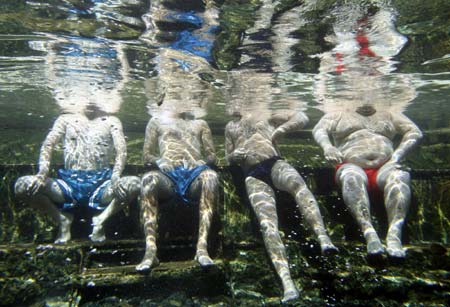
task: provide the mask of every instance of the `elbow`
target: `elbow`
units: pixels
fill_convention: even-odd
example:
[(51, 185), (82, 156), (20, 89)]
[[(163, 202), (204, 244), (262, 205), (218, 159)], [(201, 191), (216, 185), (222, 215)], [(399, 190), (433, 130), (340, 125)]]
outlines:
[(417, 133), (417, 141), (418, 141), (422, 140), (424, 136), (422, 131), (420, 130), (418, 130)]

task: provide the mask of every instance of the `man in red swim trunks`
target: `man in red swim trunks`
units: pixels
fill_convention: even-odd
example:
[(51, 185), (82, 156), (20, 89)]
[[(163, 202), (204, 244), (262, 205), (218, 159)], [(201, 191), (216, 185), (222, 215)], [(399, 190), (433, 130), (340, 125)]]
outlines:
[[(386, 239), (387, 253), (393, 257), (404, 257), (405, 253), (401, 243), (401, 231), (408, 209), (410, 201), (410, 178), (409, 173), (401, 169), (399, 162), (423, 135), (417, 126), (406, 116), (385, 111), (379, 111), (370, 105), (364, 105), (356, 108), (355, 112), (337, 112), (329, 113), (322, 117), (313, 130), (314, 139), (323, 148), (325, 157), (329, 161), (337, 165), (335, 179), (342, 190), (344, 202), (358, 223), (363, 233), (367, 243), (367, 251), (369, 255), (376, 255), (384, 252), (384, 248), (371, 222), (368, 191), (378, 190), (383, 193), (388, 217), (389, 226)], [(394, 149), (393, 140), (397, 134), (402, 135), (402, 139), (398, 147)]]

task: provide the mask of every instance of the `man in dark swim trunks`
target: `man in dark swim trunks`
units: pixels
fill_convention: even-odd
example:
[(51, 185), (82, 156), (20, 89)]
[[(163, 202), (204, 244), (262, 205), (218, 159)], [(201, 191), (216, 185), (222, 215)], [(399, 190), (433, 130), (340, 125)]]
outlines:
[(279, 234), (274, 188), (290, 193), (295, 199), (298, 208), (302, 214), (307, 224), (309, 224), (317, 236), (323, 253), (337, 252), (336, 248), (332, 243), (326, 232), (317, 202), (304, 181), (296, 169), (283, 160), (275, 144), (279, 137), (289, 131), (294, 131), (304, 126), (309, 121), (304, 113), (291, 111), (278, 114), (270, 114), (265, 116), (263, 110), (259, 109), (244, 113), (240, 111), (232, 112), (235, 119), (227, 124), (225, 132), (226, 152), (226, 158), (229, 163), (239, 165), (243, 170), (246, 176), (245, 185), (250, 202), (260, 224), (265, 246), (283, 285), (284, 292), (282, 300), (284, 302), (297, 298), (299, 294), (291, 277), (284, 245)]
[[(150, 120), (146, 129), (144, 147), (144, 163), (152, 169), (142, 177), (141, 204), (141, 209), (143, 217), (146, 242), (145, 254), (140, 264), (135, 267), (139, 271), (145, 271), (158, 264), (156, 242), (157, 217), (159, 204), (175, 196), (179, 197), (185, 202), (198, 202), (200, 214), (199, 223), (199, 234), (195, 258), (201, 266), (207, 266), (215, 264), (207, 251), (207, 241), (213, 213), (213, 206), (218, 190), (218, 175), (208, 165), (215, 164), (216, 158), (211, 131), (205, 120), (196, 119), (188, 110), (181, 112), (182, 105), (172, 100), (176, 107), (170, 108), (171, 102), (166, 99), (160, 107), (167, 110), (155, 115)], [(180, 102), (186, 104), (186, 101)]]

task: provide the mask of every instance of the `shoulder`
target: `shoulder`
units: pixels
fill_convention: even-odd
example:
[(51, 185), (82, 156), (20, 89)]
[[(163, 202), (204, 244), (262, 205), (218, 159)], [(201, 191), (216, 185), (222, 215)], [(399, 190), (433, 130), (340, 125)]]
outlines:
[(159, 118), (155, 117), (151, 117), (153, 118), (150, 118), (147, 124), (148, 127), (157, 126), (159, 126), (160, 122)]
[(120, 119), (115, 116), (103, 116), (99, 119), (101, 120), (111, 124), (120, 125), (121, 125), (121, 123)]
[(73, 114), (63, 114), (56, 118), (53, 124), (55, 126), (65, 126), (68, 124), (75, 124), (79, 119), (80, 118), (79, 115)]
[(146, 128), (147, 131), (155, 131), (161, 129), (162, 127), (161, 123), (159, 118), (155, 117), (152, 117), (148, 122)]
[(99, 125), (108, 127), (112, 130), (118, 131), (116, 130), (122, 130), (122, 124), (121, 122), (117, 117), (113, 116), (102, 116), (97, 119), (96, 119)]
[(334, 112), (330, 113), (325, 113), (319, 120), (319, 122), (332, 121), (334, 121), (340, 119), (342, 117), (342, 113), (340, 112)]
[(195, 123), (203, 128), (209, 128), (209, 126), (207, 122), (205, 120), (201, 119), (197, 119), (196, 118)]

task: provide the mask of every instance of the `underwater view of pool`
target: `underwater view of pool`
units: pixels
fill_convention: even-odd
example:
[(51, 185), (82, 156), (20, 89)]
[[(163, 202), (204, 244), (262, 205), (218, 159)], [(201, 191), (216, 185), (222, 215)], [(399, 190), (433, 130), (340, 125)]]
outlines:
[(0, 9), (0, 236), (0, 305), (7, 306), (313, 306), (447, 306), (450, 299), (450, 104), (450, 2), (408, 0), (335, 1), (319, 0), (34, 0), (1, 0)]

